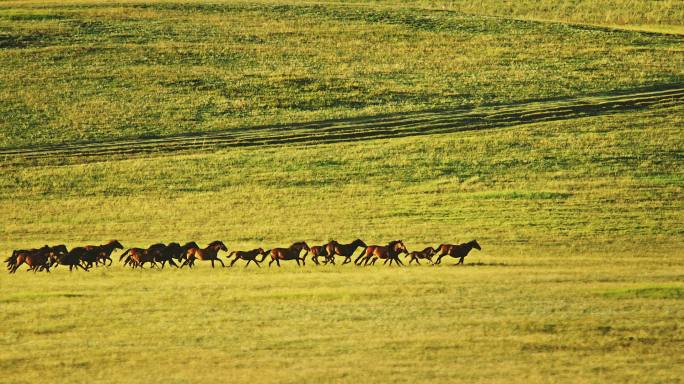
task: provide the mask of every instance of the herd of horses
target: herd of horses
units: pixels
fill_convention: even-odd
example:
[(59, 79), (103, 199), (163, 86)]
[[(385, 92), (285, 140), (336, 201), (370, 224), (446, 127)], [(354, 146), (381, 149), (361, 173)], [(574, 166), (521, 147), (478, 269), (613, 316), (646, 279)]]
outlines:
[[(306, 242), (297, 242), (286, 248), (274, 248), (267, 250), (260, 248), (247, 251), (233, 251), (228, 254), (229, 268), (240, 260), (246, 261), (245, 268), (252, 262), (258, 267), (266, 258), (270, 256), (269, 267), (275, 262), (278, 267), (282, 261), (294, 261), (299, 265), (305, 265), (307, 255), (311, 252), (311, 259), (316, 265), (327, 264), (336, 265), (336, 257), (343, 258), (342, 264), (351, 263), (355, 254), (357, 255), (353, 263), (360, 266), (374, 265), (379, 260), (383, 260), (383, 264), (403, 266), (400, 255), (409, 259), (408, 264), (415, 263), (420, 264), (420, 260), (425, 260), (433, 265), (440, 264), (443, 257), (448, 256), (459, 259), (458, 264), (463, 264), (464, 259), (473, 248), (479, 250), (480, 246), (476, 240), (460, 244), (441, 244), (436, 248), (428, 247), (420, 251), (409, 252), (401, 240), (394, 240), (385, 245), (366, 245), (362, 240), (358, 239), (348, 244), (342, 244), (334, 240), (322, 245), (309, 247)], [(95, 266), (101, 265), (112, 266), (112, 253), (118, 249), (125, 249), (118, 240), (113, 240), (105, 244), (76, 247), (69, 250), (65, 245), (49, 246), (34, 249), (16, 250), (5, 260), (9, 273), (15, 273), (21, 265), (26, 264), (31, 272), (48, 271), (61, 265), (68, 266), (70, 271), (81, 268), (86, 271)], [(119, 260), (125, 266), (142, 269), (147, 263), (151, 268), (160, 266), (164, 268), (167, 264), (179, 268), (187, 267), (192, 268), (197, 260), (210, 261), (213, 268), (217, 262), (226, 267), (225, 263), (219, 257), (219, 251), (228, 252), (226, 245), (221, 241), (216, 240), (203, 249), (195, 242), (189, 242), (184, 245), (174, 242), (168, 244), (158, 243), (146, 248), (129, 248), (120, 255)], [(433, 261), (435, 254), (438, 258)], [(360, 248), (360, 253), (355, 253)]]

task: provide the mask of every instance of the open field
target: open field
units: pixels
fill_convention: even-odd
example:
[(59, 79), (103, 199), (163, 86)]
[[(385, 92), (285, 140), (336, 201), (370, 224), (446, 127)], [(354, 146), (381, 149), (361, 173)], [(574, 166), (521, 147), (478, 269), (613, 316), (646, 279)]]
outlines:
[(681, 3), (611, 0), (609, 13), (598, 1), (576, 0), (561, 8), (546, 0), (512, 2), (497, 6), (495, 1), (253, 2), (100, 1), (0, 1), (0, 253), (3, 261), (14, 249), (66, 243), (69, 247), (118, 239), (127, 247), (194, 240), (203, 245), (220, 238), (231, 250), (283, 246), (304, 239), (311, 245), (362, 238), (370, 245), (401, 238), (411, 251), (442, 242), (479, 241), (482, 246), (457, 267), (447, 258), (442, 266), (381, 267), (286, 265), (281, 268), (217, 268), (129, 270), (120, 266), (70, 273), (62, 265), (51, 273), (0, 273), (0, 383), (74, 383), (299, 382), (683, 383), (684, 349), (684, 55), (681, 35), (625, 31), (651, 24), (666, 32), (681, 27)]

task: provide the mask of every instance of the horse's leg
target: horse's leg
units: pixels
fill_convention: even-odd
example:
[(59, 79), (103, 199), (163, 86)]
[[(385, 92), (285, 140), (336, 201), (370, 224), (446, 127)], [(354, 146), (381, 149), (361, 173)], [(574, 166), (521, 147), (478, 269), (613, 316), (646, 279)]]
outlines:
[(464, 257), (463, 255), (463, 258), (462, 256), (457, 264), (458, 265), (462, 265), (464, 262), (465, 255)]
[(216, 260), (220, 262), (222, 266), (223, 267), (225, 268), (226, 267), (224, 263), (221, 259), (217, 258)]
[(271, 259), (269, 262), (268, 266), (269, 266), (270, 269), (272, 262), (273, 264), (274, 259)]
[(211, 259), (211, 265), (213, 269), (214, 267), (214, 259)]
[(279, 260), (280, 259), (276, 259), (277, 266), (280, 267), (281, 266)]
[(396, 263), (400, 266), (404, 266), (403, 262), (402, 262), (398, 256), (394, 258), (395, 263)]
[[(229, 266), (229, 267), (233, 267), (233, 265), (237, 262), (238, 258), (237, 255), (232, 261)], [(247, 266), (249, 263), (248, 261)]]
[[(253, 261), (252, 259), (248, 259), (246, 265), (243, 267), (245, 268)], [(232, 264), (231, 265), (232, 267)]]
[(255, 259), (253, 260), (257, 267), (260, 268), (261, 268), (260, 266), (260, 262), (259, 262)]

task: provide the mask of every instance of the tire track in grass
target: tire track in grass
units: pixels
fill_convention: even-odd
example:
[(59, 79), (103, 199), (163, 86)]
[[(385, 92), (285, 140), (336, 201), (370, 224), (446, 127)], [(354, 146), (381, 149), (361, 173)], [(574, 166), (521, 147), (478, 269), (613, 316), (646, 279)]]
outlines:
[(633, 110), (681, 105), (684, 101), (684, 87), (673, 88), (616, 95), (581, 97), (563, 100), (536, 101), (512, 105), (494, 106), (427, 111), (295, 124), (254, 127), (152, 138), (127, 139), (103, 142), (70, 143), (59, 145), (50, 145), (9, 149), (0, 148), (0, 158), (14, 159), (82, 158), (86, 161), (99, 160), (107, 156), (165, 153), (218, 148), (272, 145), (302, 144), (309, 143), (314, 144), (424, 135), (497, 128), (538, 122), (562, 120), (617, 113)]

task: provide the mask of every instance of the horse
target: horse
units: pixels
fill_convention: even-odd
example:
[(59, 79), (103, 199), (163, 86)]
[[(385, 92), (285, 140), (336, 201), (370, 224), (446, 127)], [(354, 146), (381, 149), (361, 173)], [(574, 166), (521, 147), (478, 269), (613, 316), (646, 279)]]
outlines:
[(123, 245), (117, 240), (112, 240), (107, 243), (98, 246), (90, 245), (84, 247), (90, 252), (88, 258), (95, 258), (95, 264), (103, 263), (103, 265), (107, 265), (106, 263), (107, 259), (109, 262), (108, 266), (112, 265), (113, 261), (111, 257), (112, 252), (116, 249), (124, 249)]
[(396, 240), (388, 243), (388, 246), (382, 246), (372, 245), (367, 247), (362, 255), (363, 257), (357, 265), (361, 265), (362, 262), (366, 266), (370, 261), (373, 266), (378, 259), (383, 259), (386, 261), (382, 264), (386, 264), (389, 260), (390, 266), (393, 260), (398, 265), (404, 266), (398, 256), (401, 253), (409, 254), (405, 246), (401, 240)]
[(318, 257), (324, 257), (325, 259), (324, 263), (327, 265), (329, 263), (335, 264), (333, 256), (332, 258), (328, 251), (328, 243), (320, 246), (311, 246), (310, 251), (312, 255), (312, 261), (317, 265), (321, 265), (318, 261)]
[[(234, 251), (229, 254), (228, 259), (235, 256), (234, 260), (230, 263), (229, 267), (232, 267), (237, 261), (241, 259), (243, 260), (247, 260), (246, 267), (253, 261), (260, 269), (260, 263), (263, 262), (266, 257), (266, 252), (262, 248), (258, 248), (248, 251)], [(257, 260), (257, 255), (262, 255), (261, 260)]]
[[(304, 242), (297, 242), (292, 244), (289, 248), (274, 248), (266, 252), (266, 255), (270, 254), (271, 258), (269, 264), (269, 268), (274, 261), (280, 268), (280, 260), (295, 260), (298, 265), (305, 265), (305, 260), (306, 256), (310, 250), (309, 246)], [(302, 250), (307, 250), (303, 257), (299, 257)], [(300, 264), (300, 259), (303, 262)]]
[(121, 255), (119, 261), (122, 261), (125, 256), (126, 258), (123, 262), (124, 267), (125, 266), (129, 265), (133, 268), (139, 267), (143, 268), (145, 263), (150, 263), (150, 267), (157, 267), (154, 259), (154, 255), (149, 253), (147, 249), (140, 248), (134, 247), (127, 250)]
[(21, 250), (15, 250), (10, 257), (5, 260), (9, 273), (16, 273), (17, 269), (24, 263), (29, 266), (28, 272), (32, 270), (35, 272), (45, 270), (48, 272), (51, 265), (51, 260), (55, 253), (53, 249), (47, 245), (37, 249)]
[(198, 247), (193, 247), (188, 249), (186, 253), (187, 259), (181, 264), (181, 268), (188, 264), (191, 269), (193, 267), (195, 259), (203, 260), (207, 260), (211, 261), (212, 268), (214, 268), (214, 262), (217, 261), (221, 263), (223, 268), (225, 266), (224, 262), (218, 258), (218, 252), (222, 250), (227, 252), (227, 248), (223, 242), (217, 240), (210, 243), (207, 247), (203, 249)]
[[(328, 257), (332, 259), (334, 264), (334, 256), (337, 255), (344, 256), (345, 259), (342, 265), (346, 264), (352, 261), (351, 258), (356, 250), (356, 249), (360, 247), (364, 249), (368, 246), (361, 240), (356, 238), (352, 243), (346, 244), (341, 244), (334, 240), (326, 245), (326, 249), (329, 256)], [(359, 258), (362, 256), (360, 254)]]
[[(179, 263), (187, 259), (187, 253), (189, 249), (194, 248), (199, 248), (199, 246), (196, 242), (192, 241), (188, 242), (178, 249), (176, 249), (174, 245), (169, 251), (173, 253), (173, 258), (177, 260), (178, 260)], [(176, 243), (171, 243), (170, 246), (171, 246)]]
[(54, 255), (54, 260), (55, 268), (59, 265), (68, 265), (71, 272), (75, 267), (76, 269), (80, 268), (86, 271), (90, 268), (81, 264), (81, 257), (88, 252), (84, 247), (76, 247), (71, 250), (65, 254), (62, 253)]
[(174, 267), (178, 267), (178, 264), (174, 263), (174, 259), (180, 260), (181, 255), (184, 251), (179, 243), (173, 242), (167, 245), (161, 244), (156, 244), (148, 248), (148, 252), (151, 252), (155, 262), (160, 262), (162, 266), (162, 270), (167, 262)]
[(424, 259), (428, 260), (432, 264), (433, 264), (432, 260), (432, 256), (438, 251), (432, 247), (428, 247), (421, 251), (413, 251), (405, 256), (410, 258), (408, 264), (410, 265), (414, 260), (419, 266), (420, 264), (419, 259)]
[(440, 264), (443, 257), (447, 255), (456, 258), (460, 258), (459, 262), (455, 265), (463, 264), (464, 259), (473, 248), (480, 250), (482, 249), (479, 244), (475, 239), (469, 242), (456, 245), (448, 244), (443, 244), (437, 249), (440, 253), (435, 263), (436, 264)]

